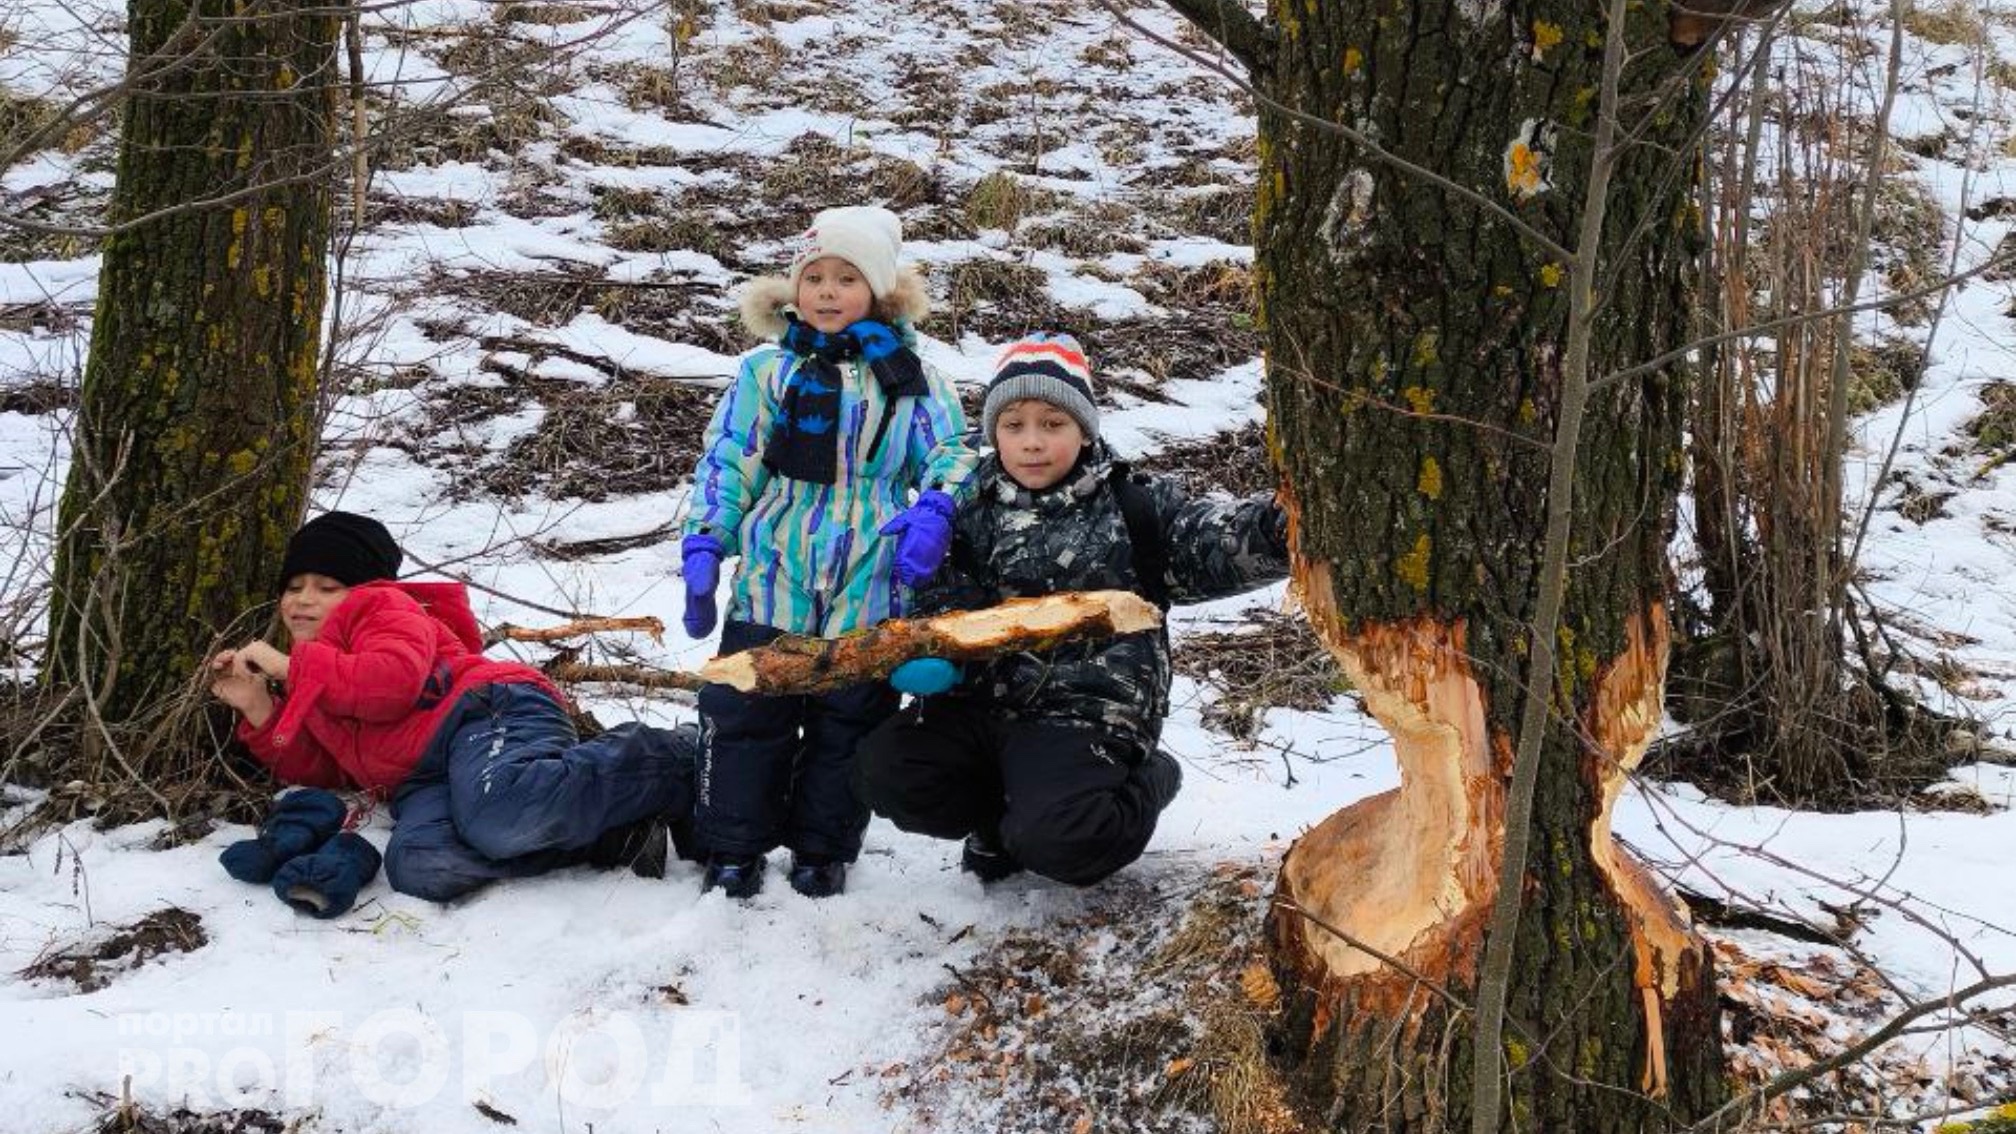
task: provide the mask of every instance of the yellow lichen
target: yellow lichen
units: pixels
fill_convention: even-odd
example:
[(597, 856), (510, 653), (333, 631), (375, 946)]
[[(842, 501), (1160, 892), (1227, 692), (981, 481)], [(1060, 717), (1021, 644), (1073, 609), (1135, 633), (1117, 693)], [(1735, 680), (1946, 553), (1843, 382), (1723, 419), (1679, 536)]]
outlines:
[(1416, 385), (1408, 387), (1402, 391), (1402, 395), (1416, 414), (1426, 415), (1433, 412), (1435, 403), (1435, 390)]
[(1343, 60), (1344, 73), (1348, 75), (1355, 74), (1360, 70), (1363, 60), (1363, 53), (1355, 46), (1350, 46), (1345, 49)]
[(1564, 269), (1559, 263), (1550, 262), (1541, 266), (1538, 273), (1539, 281), (1543, 287), (1551, 289), (1558, 287), (1564, 275)]
[(1431, 454), (1423, 457), (1417, 484), (1418, 491), (1432, 500), (1439, 499), (1443, 487), (1441, 471), (1437, 462)]
[(1429, 583), (1429, 571), (1432, 554), (1432, 539), (1425, 531), (1417, 537), (1412, 550), (1396, 560), (1395, 569), (1400, 579), (1417, 591), (1426, 591)]
[(1559, 25), (1544, 21), (1537, 20), (1532, 23), (1533, 45), (1533, 57), (1535, 61), (1541, 60), (1549, 49), (1561, 43), (1564, 37), (1563, 30)]
[(1532, 424), (1537, 418), (1537, 408), (1531, 398), (1522, 399), (1517, 411), (1518, 417), (1522, 424)]
[(1415, 366), (1431, 366), (1439, 360), (1439, 333), (1432, 328), (1421, 332), (1414, 339), (1412, 350), (1412, 358)]

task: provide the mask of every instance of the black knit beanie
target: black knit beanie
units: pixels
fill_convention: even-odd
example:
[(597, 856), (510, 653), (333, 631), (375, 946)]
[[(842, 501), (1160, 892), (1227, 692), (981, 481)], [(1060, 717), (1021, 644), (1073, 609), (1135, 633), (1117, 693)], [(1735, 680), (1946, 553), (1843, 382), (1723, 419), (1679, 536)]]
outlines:
[(396, 578), (403, 554), (388, 530), (376, 520), (353, 513), (332, 510), (306, 522), (290, 537), (278, 580), (281, 591), (292, 578), (305, 573), (321, 574), (351, 587), (374, 580)]

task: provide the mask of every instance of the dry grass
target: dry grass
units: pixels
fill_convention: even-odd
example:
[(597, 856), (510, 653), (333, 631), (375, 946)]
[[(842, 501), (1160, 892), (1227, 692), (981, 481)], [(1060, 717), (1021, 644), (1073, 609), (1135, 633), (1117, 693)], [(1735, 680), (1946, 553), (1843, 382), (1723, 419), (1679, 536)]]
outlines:
[(1991, 465), (1999, 465), (2016, 457), (2016, 382), (1998, 379), (1990, 382), (1981, 389), (1979, 396), (1983, 409), (1963, 427), (1975, 454), (1987, 458)]
[(1275, 490), (1280, 480), (1267, 455), (1264, 428), (1258, 423), (1252, 423), (1199, 440), (1166, 442), (1152, 454), (1133, 463), (1137, 469), (1178, 480), (1192, 494), (1220, 492), (1241, 497)]
[(1203, 236), (1229, 244), (1242, 245), (1252, 243), (1252, 226), (1255, 195), (1251, 185), (1215, 186), (1168, 198), (1160, 213), (1163, 222), (1178, 231)]
[(371, 108), (379, 123), (374, 163), (381, 169), (400, 170), (452, 161), (479, 161), (493, 154), (516, 155), (527, 143), (552, 137), (564, 131), (568, 121), (551, 105), (551, 98), (572, 88), (574, 80), (565, 66), (556, 64), (545, 45), (517, 37), (506, 23), (467, 26), (454, 36), (422, 38), (417, 44), (445, 70), (469, 83), (465, 97), (450, 105), (414, 106), (403, 102)]
[(494, 22), (502, 24), (514, 23), (553, 27), (580, 23), (596, 17), (598, 11), (584, 6), (570, 4), (504, 3), (491, 10)]
[(1231, 632), (1206, 632), (1186, 635), (1177, 642), (1172, 661), (1176, 671), (1216, 691), (1218, 696), (1202, 711), (1203, 724), (1245, 742), (1256, 738), (1264, 711), (1277, 707), (1308, 711), (1322, 710), (1351, 687), (1331, 655), (1316, 637), (1303, 616), (1252, 607), (1241, 614), (1249, 628)]
[(482, 454), (479, 466), (466, 478), (470, 486), (504, 498), (516, 498), (535, 491), (552, 498), (595, 501), (667, 490), (687, 481), (698, 458), (700, 439), (712, 412), (716, 391), (680, 381), (642, 378), (617, 379), (600, 386), (516, 376), (546, 411), (533, 431), (514, 439), (501, 454)]
[(935, 1051), (930, 1059), (884, 1069), (890, 1095), (952, 1129), (1027, 1129), (1154, 1134), (1213, 1126), (1230, 1134), (1283, 1134), (1292, 1129), (1280, 1086), (1266, 1060), (1266, 1035), (1279, 1009), (1264, 963), (1257, 938), (1265, 902), (1258, 868), (1225, 863), (1180, 901), (1116, 881), (1102, 888), (1103, 908), (1041, 931), (1012, 931), (941, 989), (945, 1018), (927, 1042)]
[(1117, 253), (1139, 254), (1147, 249), (1146, 238), (1136, 231), (1142, 222), (1138, 210), (1118, 202), (1104, 201), (1067, 212), (1058, 218), (1024, 225), (1018, 235), (1018, 243), (1080, 258), (1098, 257)]
[[(99, 1108), (101, 1114), (92, 1130), (96, 1134), (290, 1134), (306, 1128), (301, 1119), (287, 1120), (267, 1111), (255, 1108), (201, 1111), (182, 1105), (158, 1112), (149, 1110), (132, 1099), (115, 1096), (107, 1092), (78, 1092), (77, 1096)], [(483, 1111), (486, 1105), (479, 1102), (476, 1109)]]
[(34, 97), (21, 95), (0, 87), (0, 155), (11, 154), (34, 133), (42, 129), (55, 119), (60, 110), (55, 103)]
[(1014, 174), (1004, 170), (998, 170), (984, 176), (967, 193), (963, 208), (965, 219), (976, 228), (1013, 231), (1026, 216), (1053, 208), (1059, 199), (1057, 194), (1028, 184)]
[(1904, 17), (1904, 28), (1912, 35), (1935, 44), (1983, 47), (1988, 43), (1987, 27), (1976, 6), (1968, 0), (1950, 0), (1942, 6), (1910, 5)]
[(926, 330), (954, 342), (964, 335), (973, 334), (989, 342), (1003, 342), (1038, 328), (1071, 329), (1075, 319), (1049, 296), (1046, 274), (1040, 269), (1012, 260), (981, 257), (958, 262), (945, 269), (942, 290), (934, 285), (944, 300), (925, 322)]
[(208, 939), (199, 914), (169, 906), (124, 926), (118, 926), (89, 940), (49, 949), (18, 974), (25, 979), (58, 981), (72, 984), (79, 993), (91, 993), (106, 987), (120, 976), (164, 955), (192, 952), (206, 944)]

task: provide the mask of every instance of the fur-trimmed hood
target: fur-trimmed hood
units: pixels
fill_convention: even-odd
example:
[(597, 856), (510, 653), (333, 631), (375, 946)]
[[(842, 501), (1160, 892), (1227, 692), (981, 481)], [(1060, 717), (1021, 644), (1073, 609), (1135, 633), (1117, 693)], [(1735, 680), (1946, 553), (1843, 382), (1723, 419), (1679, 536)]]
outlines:
[[(780, 337), (788, 326), (783, 313), (794, 304), (796, 287), (787, 276), (766, 276), (754, 279), (744, 288), (739, 301), (740, 316), (744, 326), (763, 341), (773, 341)], [(923, 277), (913, 265), (905, 265), (898, 268), (895, 285), (888, 294), (877, 299), (876, 307), (893, 320), (915, 325), (928, 313), (930, 305), (929, 294)]]

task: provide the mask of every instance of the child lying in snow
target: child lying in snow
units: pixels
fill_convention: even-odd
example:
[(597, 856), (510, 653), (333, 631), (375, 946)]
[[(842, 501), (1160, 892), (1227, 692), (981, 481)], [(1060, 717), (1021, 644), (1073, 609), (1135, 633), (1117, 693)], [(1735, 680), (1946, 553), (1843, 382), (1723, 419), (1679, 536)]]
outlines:
[[(567, 864), (630, 861), (640, 874), (663, 875), (667, 833), (690, 818), (697, 729), (666, 730), (628, 723), (583, 743), (560, 693), (536, 668), (482, 657), (481, 635), (462, 583), (395, 581), (402, 553), (382, 523), (350, 512), (328, 512), (306, 523), (290, 538), (279, 575), (279, 612), (290, 650), (257, 639), (211, 659), (212, 692), (240, 715), (239, 737), (284, 782), (324, 788), (352, 788), (390, 797), (396, 825), (383, 858), (389, 882), (399, 892), (445, 902), (500, 878), (533, 875)], [(325, 791), (285, 797), (256, 838), (227, 850), (223, 863), (237, 878), (272, 883), (282, 899), (320, 917), (342, 913), (377, 869), (377, 851), (358, 835), (338, 835), (344, 808)]]

